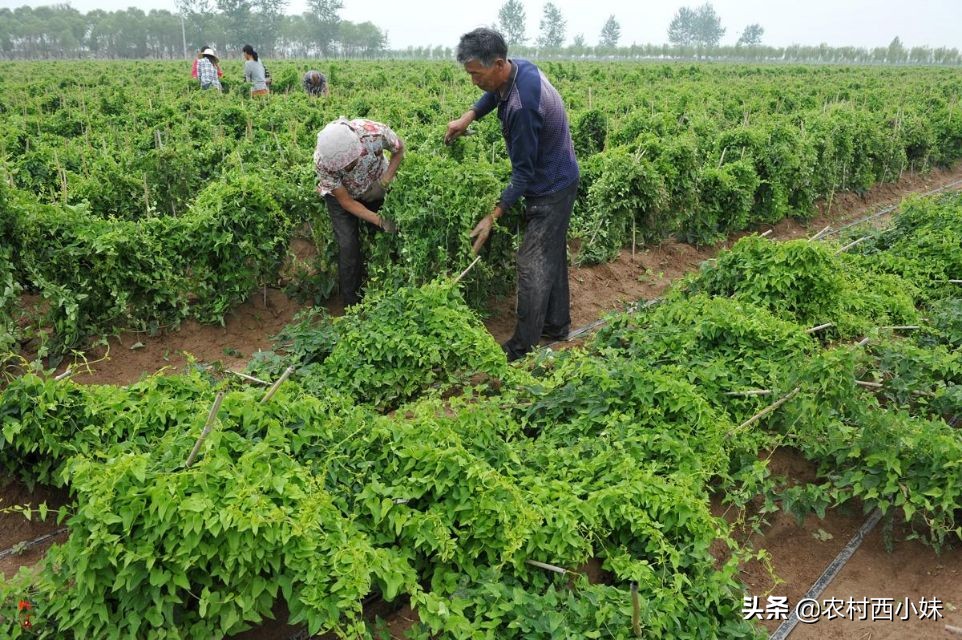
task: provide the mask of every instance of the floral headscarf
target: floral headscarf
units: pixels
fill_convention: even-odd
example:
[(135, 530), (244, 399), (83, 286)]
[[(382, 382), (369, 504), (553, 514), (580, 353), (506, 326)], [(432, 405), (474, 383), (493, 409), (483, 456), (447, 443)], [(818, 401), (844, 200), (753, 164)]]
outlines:
[(318, 133), (315, 151), (315, 161), (318, 166), (329, 172), (338, 172), (359, 158), (363, 151), (363, 146), (358, 136), (350, 126), (348, 120), (342, 117), (330, 123)]

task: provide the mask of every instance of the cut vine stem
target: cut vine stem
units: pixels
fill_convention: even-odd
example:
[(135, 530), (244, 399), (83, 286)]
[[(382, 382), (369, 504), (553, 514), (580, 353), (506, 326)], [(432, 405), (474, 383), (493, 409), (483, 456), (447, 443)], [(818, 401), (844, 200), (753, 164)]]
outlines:
[(269, 402), (279, 388), (288, 378), (294, 371), (295, 367), (291, 364), (283, 373), (265, 394), (259, 403), (265, 403)]
[(225, 394), (224, 392), (219, 392), (216, 397), (208, 415), (207, 420), (201, 434), (196, 442), (184, 466), (188, 468), (192, 465), (203, 443), (211, 432)]

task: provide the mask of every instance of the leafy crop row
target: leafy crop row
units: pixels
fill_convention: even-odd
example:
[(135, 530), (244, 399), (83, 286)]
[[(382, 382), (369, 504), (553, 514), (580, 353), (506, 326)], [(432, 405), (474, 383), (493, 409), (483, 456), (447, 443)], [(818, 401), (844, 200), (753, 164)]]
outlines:
[[(329, 98), (314, 101), (296, 88), (304, 63), (281, 61), (271, 66), (278, 84), (269, 100), (252, 101), (242, 92), (200, 93), (177, 62), (14, 63), (8, 70), (0, 103), (0, 179), (5, 190), (0, 233), (15, 265), (14, 285), (26, 296), (31, 328), (5, 343), (49, 334), (44, 350), (57, 354), (91, 336), (124, 328), (154, 330), (188, 316), (213, 322), (258, 284), (277, 281), (286, 238), (309, 222), (319, 249), (316, 257), (287, 271), (293, 291), (320, 302), (334, 289), (336, 247), (324, 206), (315, 193), (311, 157), (316, 131), (338, 116), (369, 117), (392, 125), (410, 150), (384, 211), (399, 223), (400, 236), (366, 238), (370, 291), (424, 284), (440, 274), (457, 274), (470, 262), (466, 233), (492, 204), (507, 179), (509, 166), (496, 118), (475, 123), (475, 135), (447, 148), (441, 142), (445, 123), (477, 98), (477, 91), (454, 63), (335, 62), (326, 69), (333, 91)], [(675, 233), (693, 242), (708, 242), (755, 223), (811, 214), (814, 202), (846, 190), (860, 191), (908, 171), (950, 164), (962, 156), (962, 119), (957, 112), (962, 83), (956, 70), (545, 62), (544, 69), (565, 99), (582, 168), (582, 188), (572, 222), (582, 263), (609, 259), (625, 246)], [(492, 295), (510, 292), (519, 218), (507, 216), (485, 250), (485, 260), (465, 280), (465, 297), (471, 307), (481, 310)], [(217, 222), (200, 223), (212, 205), (258, 256), (229, 254), (200, 235), (217, 234)], [(211, 267), (185, 263), (182, 247), (216, 257), (219, 265), (258, 277), (231, 278)], [(241, 176), (257, 185), (248, 204), (228, 194)], [(260, 226), (247, 218), (274, 216), (273, 200), (283, 219)], [(239, 65), (226, 61), (227, 76), (240, 76)], [(88, 276), (82, 252), (89, 256), (95, 272)], [(40, 299), (40, 314), (28, 303)], [(137, 79), (151, 76), (149, 89)]]
[[(932, 273), (958, 262), (962, 244), (925, 252), (933, 234), (958, 235), (962, 197), (908, 204), (907, 217), (851, 255), (837, 255), (833, 246), (745, 239), (656, 305), (616, 317), (583, 348), (529, 358), (527, 368), (508, 367), (449, 281), (375, 296), (334, 322), (316, 313), (289, 328), (275, 352), (258, 357), (255, 372), (272, 377), (289, 362), (298, 370), (268, 403), (260, 391), (198, 373), (149, 379), (130, 387), (88, 387), (27, 375), (11, 381), (0, 400), (0, 461), (29, 479), (68, 485), (76, 501), (61, 514), (71, 528), (69, 541), (52, 549), (37, 572), (26, 571), (0, 587), (0, 627), (9, 637), (24, 637), (15, 612), (20, 598), (33, 602), (33, 634), (43, 637), (222, 637), (268, 618), (277, 597), (286, 600), (294, 620), (347, 637), (373, 637), (360, 602), (369, 593), (410, 602), (420, 618), (410, 637), (493, 638), (632, 637), (629, 582), (638, 583), (644, 634), (664, 638), (758, 637), (760, 633), (742, 618), (738, 565), (753, 552), (738, 547), (726, 522), (711, 515), (712, 496), (744, 509), (759, 495), (797, 513), (858, 500), (864, 510), (879, 508), (934, 545), (962, 536), (959, 472), (962, 366), (952, 348), (962, 340), (955, 289), (912, 284), (890, 270), (897, 265), (907, 274)], [(811, 484), (786, 483), (770, 476), (762, 451), (790, 445), (817, 464), (819, 477)], [(214, 429), (192, 467), (185, 463), (216, 391), (227, 392)], [(575, 570), (599, 561), (605, 574), (598, 584), (577, 575), (557, 576), (529, 565), (529, 559)], [(882, 327), (913, 313), (921, 329), (904, 337)], [(868, 285), (886, 268), (889, 296)], [(808, 332), (812, 320), (836, 323), (831, 332)], [(758, 417), (776, 398), (784, 398), (777, 411)]]

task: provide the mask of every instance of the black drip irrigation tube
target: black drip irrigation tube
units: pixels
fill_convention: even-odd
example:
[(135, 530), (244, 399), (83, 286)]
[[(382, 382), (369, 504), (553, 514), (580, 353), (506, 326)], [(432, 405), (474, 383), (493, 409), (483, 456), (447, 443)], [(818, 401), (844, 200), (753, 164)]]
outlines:
[[(805, 594), (802, 600), (813, 600), (820, 596), (858, 549), (865, 538), (874, 528), (882, 517), (881, 511), (877, 509), (870, 514), (867, 520), (835, 558), (826, 568), (821, 575)], [(788, 619), (783, 622), (770, 637), (770, 640), (786, 640), (800, 621), (796, 610), (792, 612)]]
[(54, 531), (29, 541), (19, 543), (7, 549), (0, 552), (0, 559), (22, 552), (27, 549), (31, 548), (67, 532), (69, 528), (63, 527)]

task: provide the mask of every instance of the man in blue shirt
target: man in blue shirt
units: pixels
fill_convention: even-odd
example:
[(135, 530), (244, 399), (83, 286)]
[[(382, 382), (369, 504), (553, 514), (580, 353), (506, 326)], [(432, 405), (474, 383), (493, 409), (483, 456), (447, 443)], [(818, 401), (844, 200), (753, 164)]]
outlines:
[(448, 125), (445, 141), (449, 143), (465, 132), (470, 123), (497, 109), (512, 166), (511, 183), (505, 188), (492, 212), (483, 218), (471, 233), (476, 254), (488, 237), (496, 219), (524, 197), (525, 233), (518, 255), (518, 281), (517, 322), (514, 334), (503, 346), (509, 360), (519, 359), (543, 338), (566, 339), (570, 326), (570, 313), (567, 265), (567, 231), (579, 181), (579, 171), (571, 138), (567, 116), (560, 95), (536, 66), (525, 60), (508, 60), (506, 42), (497, 31), (481, 27), (462, 36), (457, 49), (457, 60), (484, 94), (473, 107)]

